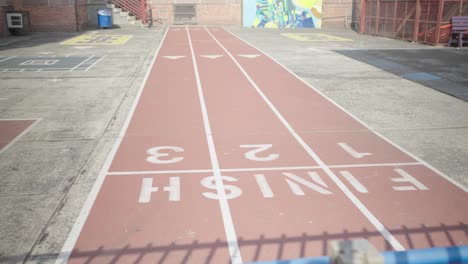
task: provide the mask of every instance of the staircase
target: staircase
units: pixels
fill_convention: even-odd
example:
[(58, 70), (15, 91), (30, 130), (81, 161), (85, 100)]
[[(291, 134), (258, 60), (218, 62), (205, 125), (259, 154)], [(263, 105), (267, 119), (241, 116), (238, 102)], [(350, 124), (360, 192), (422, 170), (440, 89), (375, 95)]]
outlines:
[(146, 0), (113, 0), (111, 4), (107, 4), (108, 8), (112, 9), (113, 15), (113, 24), (122, 27), (141, 27), (148, 23), (144, 20), (146, 20), (147, 14), (146, 15), (147, 9)]

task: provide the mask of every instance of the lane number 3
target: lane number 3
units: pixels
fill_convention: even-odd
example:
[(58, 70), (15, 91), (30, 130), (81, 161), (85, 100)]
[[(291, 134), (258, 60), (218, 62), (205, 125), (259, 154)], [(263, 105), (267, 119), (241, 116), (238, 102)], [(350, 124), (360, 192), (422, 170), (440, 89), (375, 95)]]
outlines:
[(271, 154), (267, 155), (263, 154), (263, 155), (260, 153), (272, 148), (272, 144), (256, 144), (254, 145), (240, 145), (240, 148), (252, 148), (254, 149), (249, 151), (244, 154), (245, 158), (255, 161), (271, 161), (275, 160), (279, 158), (279, 154)]
[(185, 158), (183, 157), (179, 157), (167, 158), (171, 156), (170, 152), (184, 152), (184, 149), (179, 147), (173, 146), (160, 146), (158, 147), (154, 147), (147, 150), (146, 153), (151, 156), (146, 158), (146, 161), (157, 164), (167, 164), (176, 163), (181, 161)]

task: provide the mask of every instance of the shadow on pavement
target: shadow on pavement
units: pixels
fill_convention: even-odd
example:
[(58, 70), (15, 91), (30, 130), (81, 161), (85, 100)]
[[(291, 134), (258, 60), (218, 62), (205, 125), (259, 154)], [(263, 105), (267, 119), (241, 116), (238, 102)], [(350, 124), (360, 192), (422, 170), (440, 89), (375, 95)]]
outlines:
[(393, 49), (379, 50), (334, 50), (338, 53), (381, 69), (412, 81), (453, 96), (468, 102), (468, 49), (448, 49)]

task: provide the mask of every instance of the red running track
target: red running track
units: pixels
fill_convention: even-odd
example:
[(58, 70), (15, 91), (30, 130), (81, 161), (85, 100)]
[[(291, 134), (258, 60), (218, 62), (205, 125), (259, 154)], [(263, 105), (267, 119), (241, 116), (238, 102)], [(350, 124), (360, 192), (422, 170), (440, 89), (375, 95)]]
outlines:
[(236, 263), (328, 255), (327, 245), (331, 240), (367, 238), (380, 250), (398, 250), (468, 244), (468, 197), (466, 189), (442, 175), (378, 135), (263, 53), (221, 28), (171, 27), (166, 34), (147, 79), (118, 141), (94, 187), (59, 257), (58, 262), (88, 263)]

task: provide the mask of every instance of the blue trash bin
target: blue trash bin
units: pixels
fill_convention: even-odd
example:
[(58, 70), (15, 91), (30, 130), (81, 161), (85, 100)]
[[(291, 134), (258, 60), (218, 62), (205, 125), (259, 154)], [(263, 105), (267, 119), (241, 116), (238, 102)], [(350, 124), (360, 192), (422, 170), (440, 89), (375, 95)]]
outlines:
[(112, 26), (112, 13), (111, 9), (98, 9), (98, 26), (102, 28), (111, 28)]

